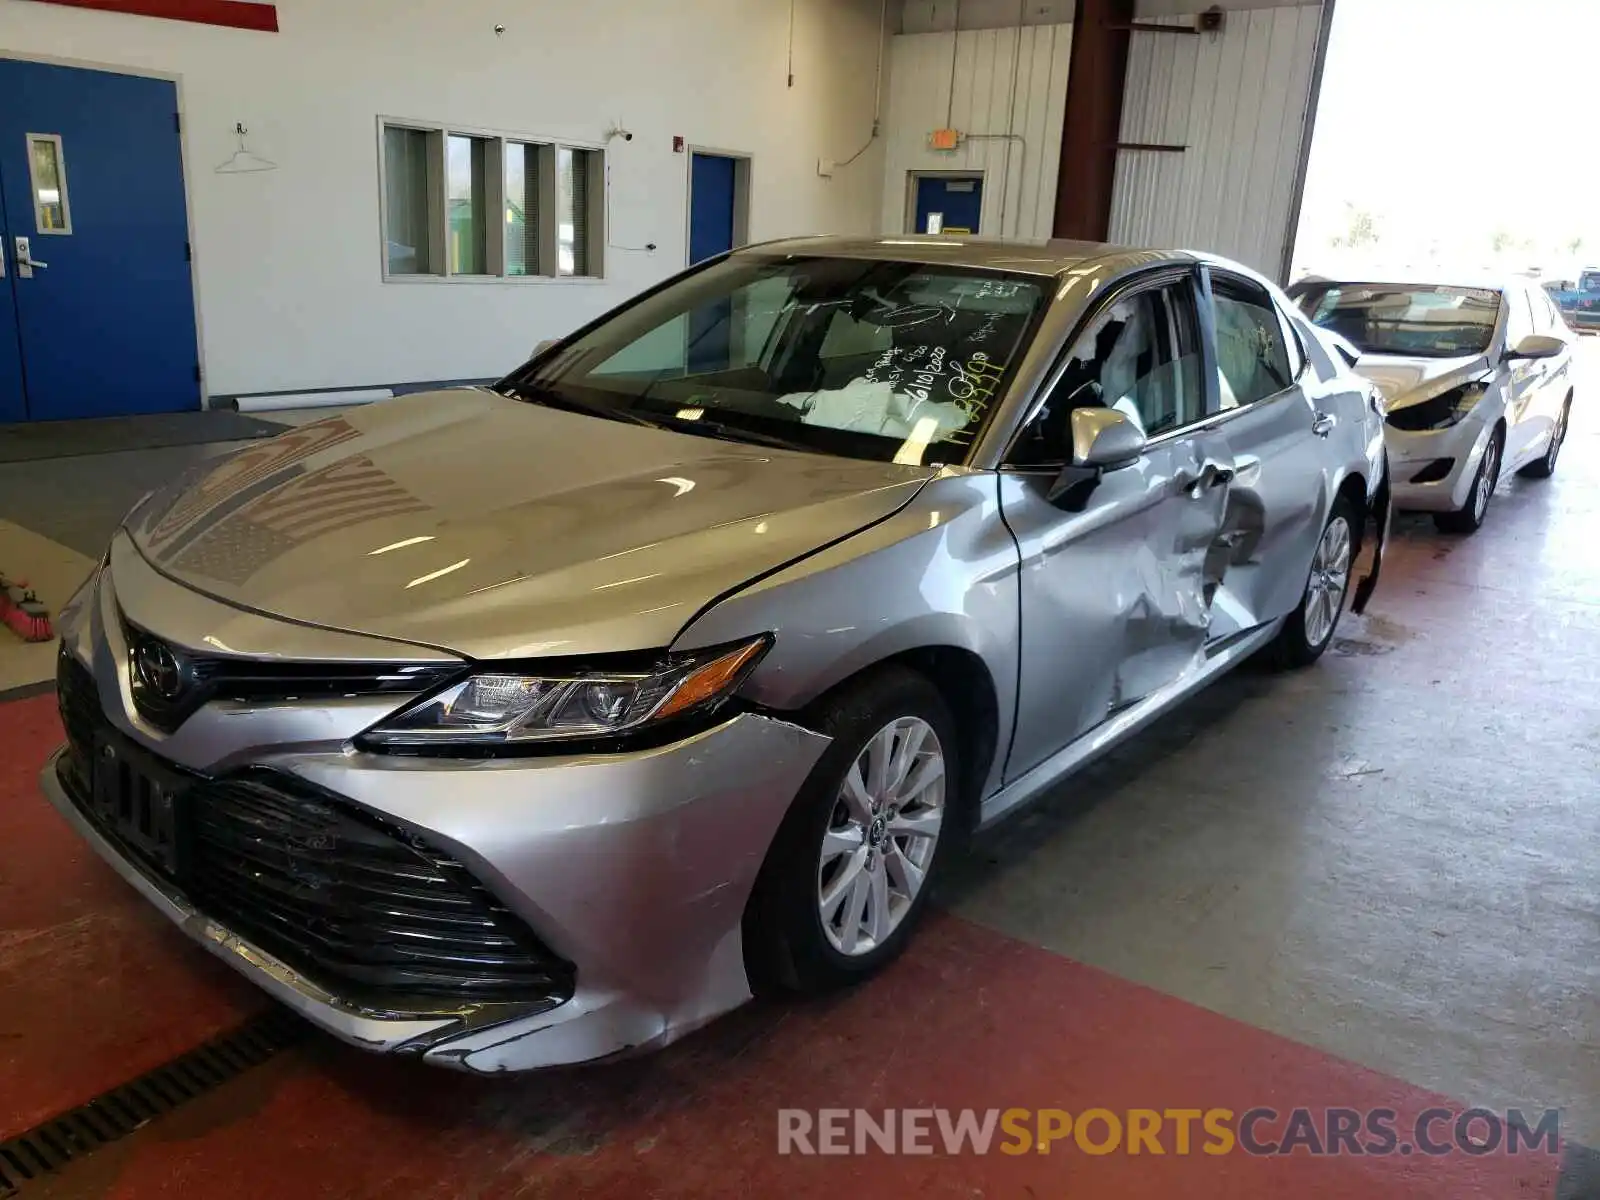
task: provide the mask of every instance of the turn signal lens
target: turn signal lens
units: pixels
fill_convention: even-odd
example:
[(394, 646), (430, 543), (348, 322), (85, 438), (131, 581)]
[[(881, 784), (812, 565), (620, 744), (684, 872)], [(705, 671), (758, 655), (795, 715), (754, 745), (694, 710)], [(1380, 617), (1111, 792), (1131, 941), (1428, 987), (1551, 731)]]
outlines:
[(746, 645), (697, 669), (684, 680), (655, 714), (655, 719), (661, 719), (690, 710), (710, 701), (730, 688), (767, 644), (764, 639)]

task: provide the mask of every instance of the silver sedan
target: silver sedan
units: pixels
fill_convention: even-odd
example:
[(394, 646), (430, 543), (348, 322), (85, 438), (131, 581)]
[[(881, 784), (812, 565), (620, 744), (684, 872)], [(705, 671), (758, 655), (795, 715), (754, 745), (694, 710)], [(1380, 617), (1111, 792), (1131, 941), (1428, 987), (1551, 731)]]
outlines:
[(664, 1044), (765, 990), (815, 991), (867, 977), (905, 948), (941, 872), (969, 833), (1013, 813), (1252, 654), (1303, 667), (1327, 650), (1346, 602), (1371, 593), (1388, 525), (1378, 398), (1267, 280), (1224, 260), (1065, 243), (1027, 245), (932, 239), (794, 241), (748, 248), (684, 274), (545, 349), (495, 387), (408, 397), (302, 428), (212, 462), (140, 503), (63, 617), (58, 690), (68, 739), (41, 777), (46, 794), (102, 856), (194, 939), (283, 1001), (353, 1044), (483, 1073), (578, 1062)]
[(1313, 322), (1351, 348), (1354, 368), (1379, 386), (1386, 397), (1388, 450), (1394, 474), (1393, 498), (1396, 508), (1431, 512), (1442, 531), (1470, 533), (1481, 527), (1500, 479), (1513, 471), (1532, 479), (1552, 476), (1566, 435), (1574, 393), (1574, 335), (1544, 289), (1524, 279), (1493, 285), (1354, 283), (1319, 280), (1298, 284), (1292, 294)]

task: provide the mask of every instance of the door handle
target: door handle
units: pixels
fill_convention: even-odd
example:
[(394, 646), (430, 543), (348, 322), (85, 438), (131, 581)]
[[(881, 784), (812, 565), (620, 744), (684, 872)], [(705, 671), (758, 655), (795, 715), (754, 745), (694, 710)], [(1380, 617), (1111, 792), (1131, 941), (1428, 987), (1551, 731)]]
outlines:
[(16, 259), (17, 276), (21, 279), (31, 278), (34, 269), (48, 269), (48, 263), (36, 261), (31, 257), (30, 244), (30, 239), (24, 235), (15, 238), (14, 244)]
[(1337, 416), (1318, 412), (1312, 426), (1312, 432), (1317, 436), (1323, 438), (1329, 437), (1337, 426)]
[(1231, 468), (1215, 462), (1209, 462), (1202, 467), (1198, 473), (1192, 473), (1181, 471), (1174, 476), (1178, 490), (1188, 492), (1192, 499), (1200, 499), (1207, 490), (1229, 484), (1235, 477), (1235, 471)]

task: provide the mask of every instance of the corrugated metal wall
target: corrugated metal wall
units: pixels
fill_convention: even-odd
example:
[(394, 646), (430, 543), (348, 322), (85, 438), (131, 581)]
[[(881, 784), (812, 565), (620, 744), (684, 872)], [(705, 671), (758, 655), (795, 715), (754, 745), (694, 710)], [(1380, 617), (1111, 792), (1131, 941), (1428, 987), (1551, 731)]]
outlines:
[[(883, 232), (906, 233), (910, 172), (980, 170), (984, 175), (982, 234), (1011, 237), (1045, 237), (1051, 229), (1071, 45), (1071, 25), (1049, 25), (946, 33), (908, 34), (892, 38), (885, 132), (886, 150)], [(956, 153), (941, 153), (928, 149), (928, 135), (947, 124), (970, 137)]]
[(1277, 278), (1282, 272), (1301, 160), (1305, 116), (1311, 93), (1321, 17), (1319, 5), (1230, 12), (1223, 34), (1198, 36), (1134, 33), (1130, 55), (1121, 137), (1123, 142), (1188, 146), (1187, 152), (1125, 151), (1120, 153), (1109, 236), (1118, 243), (1189, 248), (1223, 254)]

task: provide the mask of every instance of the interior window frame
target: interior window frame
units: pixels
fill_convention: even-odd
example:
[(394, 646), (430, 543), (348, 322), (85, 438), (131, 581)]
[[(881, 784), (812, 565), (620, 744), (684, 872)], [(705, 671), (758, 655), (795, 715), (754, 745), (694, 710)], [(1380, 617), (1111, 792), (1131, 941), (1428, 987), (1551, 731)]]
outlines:
[[(1291, 367), (1290, 378), (1284, 387), (1257, 399), (1240, 403), (1230, 409), (1220, 409), (1220, 387), (1216, 392), (1219, 407), (1215, 415), (1225, 419), (1253, 410), (1263, 405), (1274, 403), (1299, 390), (1310, 362), (1302, 343), (1293, 343), (1298, 351), (1302, 366), (1298, 374), (1293, 371), (1293, 355), (1289, 354), (1291, 327), (1268, 289), (1256, 282), (1233, 272), (1208, 265), (1206, 269), (1206, 299), (1212, 322), (1213, 354), (1215, 358), (1215, 319), (1219, 280), (1225, 289), (1248, 293), (1244, 298), (1229, 297), (1241, 303), (1264, 307), (1276, 316), (1280, 337), (1284, 339), (1285, 360)], [(1220, 374), (1220, 358), (1216, 358), (1213, 370)]]
[[(1155, 290), (1187, 285), (1201, 356), (1199, 376), (1200, 417), (1149, 438), (1145, 446), (1153, 447), (1188, 433), (1214, 419), (1217, 390), (1214, 379), (1214, 334), (1207, 313), (1202, 264), (1174, 262), (1147, 269), (1114, 284), (1086, 310), (1058, 346), (1048, 374), (1024, 413), (1007, 437), (997, 470), (1018, 474), (1057, 474), (1069, 464), (1069, 458), (1043, 463), (1017, 464), (1010, 461), (1019, 443), (1061, 381), (1069, 361), (1070, 352), (1104, 312), (1121, 301)], [(1169, 322), (1169, 337), (1177, 331)]]

